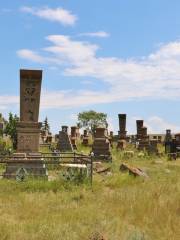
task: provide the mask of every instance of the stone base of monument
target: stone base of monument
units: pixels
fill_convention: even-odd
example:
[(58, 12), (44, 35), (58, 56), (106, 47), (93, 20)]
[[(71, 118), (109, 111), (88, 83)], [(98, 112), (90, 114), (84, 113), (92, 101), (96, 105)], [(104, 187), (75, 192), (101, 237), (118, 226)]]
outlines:
[(96, 158), (100, 158), (99, 157), (105, 160), (112, 160), (110, 149), (110, 143), (108, 139), (104, 138), (95, 138), (92, 148), (92, 152), (94, 153), (94, 157)]
[(120, 150), (124, 150), (125, 149), (127, 144), (126, 141), (127, 140), (118, 140), (117, 147), (116, 148)]
[(30, 154), (22, 153), (15, 153), (9, 160), (6, 166), (6, 169), (3, 175), (4, 178), (11, 179), (15, 179), (21, 181), (22, 181), (29, 178), (42, 178), (46, 180), (48, 180), (48, 175), (46, 167), (42, 158), (41, 159), (41, 154), (37, 153), (28, 153)]

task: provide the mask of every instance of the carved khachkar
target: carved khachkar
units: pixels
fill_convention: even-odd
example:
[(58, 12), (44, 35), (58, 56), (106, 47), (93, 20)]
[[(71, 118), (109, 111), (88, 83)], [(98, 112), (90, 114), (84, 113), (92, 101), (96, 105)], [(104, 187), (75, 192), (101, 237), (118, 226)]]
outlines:
[(29, 175), (36, 176), (47, 177), (46, 168), (43, 160), (42, 159), (41, 153), (39, 153), (39, 144), (41, 128), (41, 123), (38, 122), (39, 112), (40, 97), (42, 76), (42, 70), (20, 70), (20, 120), (17, 124), (17, 150), (15, 154), (13, 154), (12, 159), (13, 161), (7, 164), (6, 171), (4, 174), (4, 177), (9, 178), (16, 178), (21, 170), (18, 169), (24, 169), (22, 173), (26, 173)]
[(42, 71), (38, 70), (20, 70), (20, 121), (17, 125), (17, 133), (18, 137), (17, 142), (17, 152), (38, 152), (39, 150), (39, 137), (40, 133), (41, 123), (38, 123), (39, 111), (40, 97), (41, 87), (42, 75)]
[(38, 122), (39, 112), (40, 97), (41, 89), (42, 75), (42, 71), (40, 70), (20, 70), (20, 121), (23, 122)]

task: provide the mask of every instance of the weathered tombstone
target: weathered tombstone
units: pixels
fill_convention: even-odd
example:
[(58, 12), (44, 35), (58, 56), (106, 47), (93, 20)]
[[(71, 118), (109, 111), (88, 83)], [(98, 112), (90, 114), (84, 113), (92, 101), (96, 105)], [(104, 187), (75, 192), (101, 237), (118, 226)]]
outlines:
[(89, 145), (89, 138), (87, 130), (84, 130), (83, 137), (82, 145), (87, 146)]
[(62, 131), (68, 134), (68, 126), (62, 126)]
[(92, 148), (92, 152), (93, 152), (95, 157), (98, 157), (103, 156), (105, 160), (111, 160), (110, 143), (108, 139), (108, 135), (107, 137), (106, 132), (107, 132), (105, 128), (101, 127), (97, 128), (96, 129), (94, 141)]
[(58, 149), (62, 152), (69, 152), (67, 151), (72, 152), (73, 150), (73, 146), (72, 146), (70, 138), (68, 134), (68, 126), (62, 126), (62, 130), (59, 132), (58, 145)]
[(113, 141), (114, 135), (113, 131), (110, 131), (109, 139), (110, 145), (113, 149)]
[(44, 163), (41, 159), (41, 155), (39, 152), (39, 143), (41, 127), (41, 123), (38, 121), (39, 113), (40, 97), (42, 77), (42, 70), (20, 70), (20, 120), (17, 124), (17, 152), (11, 157), (15, 160), (13, 163), (7, 163), (6, 171), (3, 176), (9, 178), (13, 178), (17, 175), (18, 169), (24, 168), (28, 174), (35, 176), (47, 176), (46, 169)]
[(126, 138), (126, 132), (127, 134), (126, 127), (126, 114), (118, 114), (119, 122), (119, 139), (121, 139), (125, 140)]
[(158, 141), (154, 139), (152, 140), (150, 140), (149, 143), (149, 147), (148, 152), (151, 153), (158, 154)]
[(144, 123), (144, 121), (142, 120), (136, 120), (137, 134), (137, 140), (140, 139), (141, 139), (141, 128), (143, 127)]
[(165, 141), (164, 139), (165, 145), (165, 153), (171, 153), (172, 151), (172, 149), (175, 149), (171, 146), (175, 144), (172, 144), (172, 137), (171, 130), (169, 129), (166, 130)]
[(171, 131), (172, 130), (168, 129), (167, 128), (165, 138), (165, 142), (169, 142), (172, 141), (172, 136)]
[(117, 145), (117, 149), (125, 150), (124, 149), (126, 148), (127, 138), (126, 133), (127, 135), (126, 126), (126, 114), (118, 114), (119, 122), (119, 139)]
[(71, 129), (71, 143), (73, 147), (74, 150), (77, 150), (77, 146), (76, 142), (78, 137), (77, 133), (77, 129), (79, 129), (75, 126), (72, 126)]
[(17, 132), (18, 136), (17, 147), (17, 152), (38, 152), (39, 150), (39, 136), (41, 127), (41, 123), (38, 122), (39, 113), (40, 97), (41, 87), (42, 75), (42, 71), (34, 70), (20, 70), (20, 121), (17, 125)]
[(147, 129), (146, 127), (142, 127), (140, 128), (138, 133), (141, 138), (139, 138), (139, 142), (138, 149), (141, 150), (147, 150), (148, 152), (149, 148), (149, 138), (147, 134)]

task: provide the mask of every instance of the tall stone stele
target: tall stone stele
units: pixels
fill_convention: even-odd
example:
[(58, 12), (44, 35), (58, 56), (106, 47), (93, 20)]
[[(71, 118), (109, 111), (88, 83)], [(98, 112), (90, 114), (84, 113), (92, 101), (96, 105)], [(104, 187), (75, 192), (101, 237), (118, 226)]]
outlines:
[(20, 70), (20, 120), (17, 124), (17, 150), (15, 154), (13, 154), (12, 159), (14, 160), (13, 163), (8, 163), (6, 169), (4, 176), (10, 178), (14, 178), (20, 172), (25, 172), (31, 175), (42, 176), (46, 176), (46, 170), (45, 166), (41, 157), (41, 153), (39, 153), (39, 144), (41, 124), (38, 120), (39, 116), (39, 111), (40, 99), (42, 76), (42, 70)]
[(119, 132), (118, 136), (119, 140), (118, 138), (117, 149), (119, 149), (124, 150), (126, 147), (126, 142), (127, 138), (126, 133), (127, 135), (126, 126), (126, 114), (118, 114), (119, 122), (119, 130), (118, 134)]
[(20, 153), (38, 153), (39, 151), (39, 142), (40, 132), (41, 126), (42, 124), (38, 122), (39, 114), (40, 97), (41, 89), (42, 75), (42, 71), (40, 70), (20, 70), (20, 121), (17, 125), (17, 137), (18, 135), (17, 144), (17, 152)]

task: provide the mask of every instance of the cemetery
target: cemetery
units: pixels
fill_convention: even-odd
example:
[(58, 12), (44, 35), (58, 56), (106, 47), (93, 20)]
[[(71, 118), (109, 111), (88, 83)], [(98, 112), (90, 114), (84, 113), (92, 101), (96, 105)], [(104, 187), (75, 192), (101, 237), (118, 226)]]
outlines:
[[(12, 137), (9, 131), (10, 119), (6, 120), (1, 116), (0, 127), (1, 131), (0, 154), (0, 223), (0, 239), (28, 239), (28, 231), (34, 239), (68, 239), (68, 232), (71, 231), (71, 239), (93, 239), (175, 239), (180, 228), (180, 210), (179, 205), (180, 187), (180, 133), (171, 133), (171, 129), (164, 129), (165, 134), (148, 134), (148, 129), (141, 118), (136, 120), (136, 135), (129, 134), (126, 122), (128, 117), (126, 113), (117, 113), (117, 120), (119, 124), (119, 131), (116, 133), (108, 130), (106, 119), (93, 126), (91, 130), (87, 127), (83, 127), (79, 124), (72, 126), (63, 125), (59, 127), (59, 132), (54, 135), (50, 132), (50, 128), (47, 117), (43, 124), (39, 121), (41, 94), (41, 86), (43, 82), (43, 70), (20, 70), (20, 117), (15, 116), (15, 133)], [(161, 234), (157, 222), (163, 222)], [(16, 227), (9, 231), (12, 226), (11, 220)], [(10, 204), (15, 207), (10, 211)], [(33, 230), (38, 228), (37, 233)], [(116, 233), (112, 230), (116, 228)], [(107, 221), (102, 222), (103, 218)], [(37, 218), (33, 219), (35, 214)]]
[(0, 240), (180, 240), (180, 37), (180, 0), (168, 1), (160, 0), (140, 1), (126, 0), (63, 0), (33, 0), (8, 0), (0, 2), (0, 27), (1, 31), (0, 52)]

